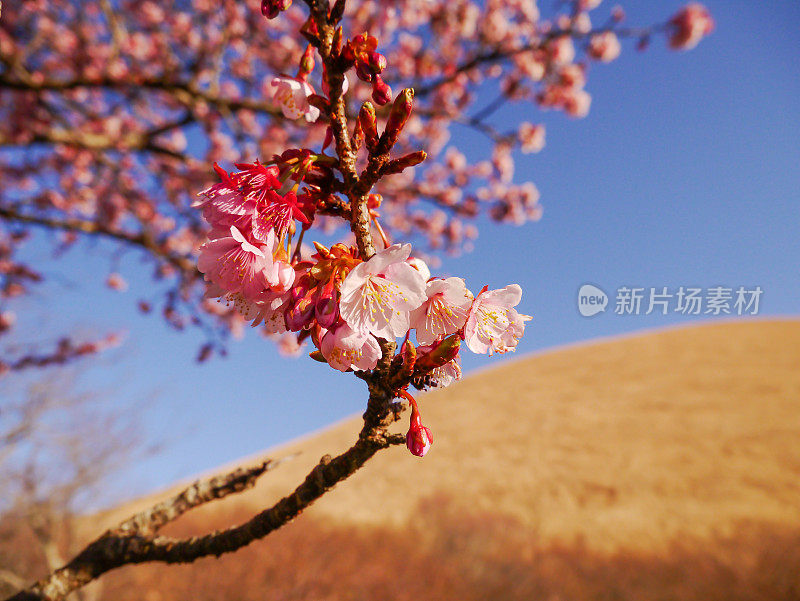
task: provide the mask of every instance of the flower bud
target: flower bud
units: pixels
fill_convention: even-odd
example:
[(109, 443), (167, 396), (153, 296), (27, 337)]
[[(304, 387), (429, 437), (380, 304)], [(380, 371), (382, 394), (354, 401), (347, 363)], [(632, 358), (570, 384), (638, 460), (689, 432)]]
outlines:
[(412, 406), (412, 411), (409, 430), (406, 437), (406, 443), (407, 447), (412, 454), (419, 457), (424, 457), (431, 447), (433, 440), (430, 429), (422, 425), (421, 418), (415, 403)]
[(327, 258), (330, 254), (330, 250), (326, 247), (317, 241), (313, 241), (313, 245), (319, 254), (322, 258)]
[(343, 42), (343, 31), (341, 25), (335, 29), (332, 41), (331, 56), (336, 57), (340, 56), (341, 54)]
[(415, 151), (417, 152), (410, 153), (387, 163), (382, 172), (383, 174), (388, 175), (400, 173), (407, 168), (415, 166), (424, 161), (427, 157), (426, 151)]
[(356, 74), (358, 78), (365, 82), (369, 83), (373, 82), (374, 78), (374, 73), (370, 70), (369, 66), (361, 62), (356, 62)]
[(323, 286), (318, 288), (318, 293), (315, 305), (315, 317), (320, 326), (330, 330), (337, 321), (339, 316), (337, 293), (333, 284), (333, 278)]
[(391, 99), (392, 92), (390, 86), (384, 82), (379, 75), (375, 75), (373, 79), (373, 84), (372, 99), (378, 104), (382, 106), (388, 103)]
[(343, 46), (341, 51), (339, 55), (341, 60), (345, 63), (346, 66), (352, 66), (356, 60), (356, 55), (352, 43), (348, 41), (348, 43)]
[(284, 261), (278, 261), (277, 282), (273, 285), (272, 289), (277, 292), (284, 292), (289, 290), (294, 282), (296, 274), (295, 270), (290, 264)]
[(377, 148), (378, 143), (377, 124), (376, 112), (374, 106), (368, 101), (361, 106), (358, 118), (362, 129), (366, 146), (370, 153), (374, 153)]
[(416, 362), (417, 372), (423, 373), (442, 366), (448, 363), (458, 356), (461, 341), (460, 334), (456, 333), (434, 344), (432, 350), (428, 353), (418, 358)]
[(304, 274), (295, 284), (291, 290), (291, 301), (293, 304), (297, 302), (307, 294), (309, 290), (317, 284), (310, 274)]
[(306, 295), (301, 298), (290, 307), (284, 314), (285, 320), (285, 324), (288, 330), (296, 332), (301, 330), (310, 325), (315, 313), (315, 306), (314, 297), (311, 290)]
[(413, 374), (417, 355), (417, 349), (410, 341), (406, 339), (401, 346), (402, 366), (402, 371), (408, 378)]
[(385, 152), (389, 151), (396, 142), (412, 111), (414, 92), (412, 88), (405, 88), (399, 93), (394, 102), (388, 118), (386, 126), (380, 140), (380, 151)]
[(326, 130), (324, 141), (322, 147), (322, 151), (323, 153), (334, 140), (334, 136), (332, 128), (329, 125)]
[(387, 61), (385, 56), (377, 52), (373, 51), (369, 51), (367, 54), (367, 64), (372, 73), (376, 75), (380, 73), (385, 69), (387, 65)]
[(279, 13), (288, 9), (292, 5), (292, 0), (262, 0), (261, 7), (262, 15), (269, 19), (273, 19), (278, 16)]
[(300, 61), (300, 67), (298, 75), (299, 78), (303, 79), (314, 70), (315, 64), (313, 54), (315, 49), (309, 44), (303, 54)]
[(327, 361), (324, 357), (320, 350), (316, 350), (309, 353), (309, 357), (314, 360), (322, 363), (326, 363), (327, 365)]

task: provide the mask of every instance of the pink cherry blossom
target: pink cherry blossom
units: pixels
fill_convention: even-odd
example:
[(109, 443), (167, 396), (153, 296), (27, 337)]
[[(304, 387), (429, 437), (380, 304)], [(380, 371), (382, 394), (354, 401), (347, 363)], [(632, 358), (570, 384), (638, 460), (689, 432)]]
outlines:
[(669, 44), (671, 48), (684, 50), (694, 48), (702, 38), (709, 35), (714, 30), (714, 22), (705, 6), (698, 3), (690, 3), (676, 14), (670, 21), (671, 29)]
[(266, 166), (257, 161), (251, 164), (236, 164), (242, 171), (230, 175), (242, 186), (242, 193), (247, 200), (246, 208), (252, 220), (251, 225), (254, 239), (265, 241), (269, 230), (274, 230), (279, 238), (283, 237), (293, 220), (297, 219), (305, 224), (309, 223), (308, 218), (303, 214), (298, 205), (296, 194), (292, 191), (282, 194), (278, 191), (283, 185), (279, 178), (279, 169), (275, 166)]
[(282, 260), (278, 260), (274, 262), (274, 270), (269, 273), (269, 275), (274, 275), (273, 279), (267, 279), (272, 291), (278, 293), (282, 293), (290, 290), (294, 282), (296, 275), (295, 269), (288, 263)]
[(241, 230), (249, 230), (251, 226), (252, 215), (255, 209), (255, 202), (251, 199), (246, 198), (238, 189), (237, 183), (223, 170), (215, 165), (218, 174), (223, 181), (213, 185), (198, 194), (203, 197), (191, 205), (202, 210), (203, 218), (213, 227), (225, 227), (235, 226)]
[(273, 270), (274, 265), (269, 248), (265, 251), (250, 243), (235, 226), (231, 226), (229, 234), (220, 231), (212, 232), (212, 239), (201, 246), (198, 261), (198, 270), (205, 274), (205, 278), (222, 288), (226, 292), (241, 292), (245, 298), (256, 301), (267, 288), (267, 282), (264, 272)]
[(288, 303), (289, 297), (288, 293), (280, 294), (271, 292), (264, 296), (273, 296), (273, 298), (255, 304), (252, 308), (252, 314), (245, 315), (245, 318), (253, 318), (253, 327), (263, 324), (265, 331), (269, 334), (281, 334), (287, 331), (284, 315), (285, 308)]
[(582, 118), (589, 114), (588, 113), (591, 105), (591, 95), (584, 90), (580, 89), (576, 90), (570, 90), (565, 94), (563, 103), (564, 109), (569, 116), (578, 118)]
[(270, 336), (276, 341), (279, 354), (286, 357), (299, 357), (302, 353), (303, 349), (305, 346), (303, 343), (299, 342), (296, 336), (289, 333), (276, 336)]
[(411, 256), (407, 259), (407, 263), (417, 270), (422, 276), (426, 282), (431, 276), (430, 270), (425, 262), (420, 258)]
[(295, 193), (291, 191), (282, 196), (276, 190), (267, 190), (262, 201), (258, 203), (252, 217), (253, 236), (259, 239), (264, 239), (268, 231), (274, 231), (282, 238), (295, 218), (299, 216), (307, 223), (308, 221), (302, 214), (297, 206), (297, 199)]
[(464, 338), (469, 349), (476, 353), (503, 353), (514, 350), (524, 332), (524, 323), (532, 317), (520, 314), (513, 308), (521, 301), (522, 291), (519, 285), (511, 284), (504, 288), (490, 291), (485, 287), (474, 301), (470, 310), (464, 332)]
[(308, 104), (308, 96), (314, 93), (314, 89), (307, 81), (285, 76), (280, 76), (272, 79), (271, 84), (272, 99), (279, 105), (286, 118), (295, 120), (304, 117), (309, 122), (315, 122), (320, 114), (319, 109)]
[(545, 142), (545, 126), (542, 124), (535, 125), (524, 121), (520, 126), (518, 133), (519, 140), (521, 144), (521, 151), (526, 154), (539, 152), (544, 148)]
[(406, 262), (411, 252), (411, 244), (396, 244), (380, 251), (367, 261), (359, 264), (346, 277), (341, 287), (340, 313), (345, 322), (354, 330), (370, 333), (380, 338), (391, 339), (405, 335), (410, 326), (410, 312), (420, 306), (426, 300), (425, 281), (420, 273)]
[(616, 34), (612, 31), (608, 31), (596, 34), (591, 37), (587, 54), (592, 58), (604, 62), (610, 62), (616, 59), (620, 54), (621, 50), (621, 46)]
[(437, 339), (459, 331), (465, 324), (473, 299), (472, 293), (467, 290), (464, 280), (457, 277), (451, 277), (446, 279), (433, 279), (427, 282), (426, 289), (427, 298), (419, 308), (412, 311), (410, 325), (416, 329), (416, 337), (418, 342), (423, 345), (431, 344)]
[(381, 349), (375, 337), (368, 333), (354, 330), (346, 323), (342, 323), (333, 331), (328, 331), (324, 336), (321, 342), (320, 350), (330, 366), (343, 372), (349, 369), (358, 370), (367, 370), (375, 368), (381, 355)]
[(443, 388), (448, 386), (454, 382), (460, 380), (462, 376), (460, 357), (457, 357), (452, 360), (443, 366), (434, 369), (428, 374), (430, 378), (431, 382), (434, 387)]

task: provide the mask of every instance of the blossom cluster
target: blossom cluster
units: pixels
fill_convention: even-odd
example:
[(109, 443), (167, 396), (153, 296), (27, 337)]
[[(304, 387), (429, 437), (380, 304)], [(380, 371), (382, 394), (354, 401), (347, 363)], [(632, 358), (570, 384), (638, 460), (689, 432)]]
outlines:
[[(383, 352), (379, 341), (404, 338), (402, 361), (411, 355), (416, 387), (444, 387), (461, 377), (459, 350), (461, 340), (475, 353), (502, 353), (515, 350), (529, 317), (515, 310), (521, 299), (521, 289), (516, 283), (497, 290), (482, 289), (476, 298), (460, 277), (433, 278), (425, 262), (411, 255), (411, 244), (392, 244), (363, 261), (356, 248), (339, 243), (329, 249), (316, 243), (316, 253), (304, 258), (300, 247), (290, 248), (297, 223), (308, 226), (310, 210), (297, 200), (294, 190), (283, 191), (278, 168), (257, 163), (239, 166), (244, 170), (229, 174), (220, 169), (221, 182), (204, 191), (198, 205), (212, 228), (207, 242), (202, 246), (198, 266), (210, 283), (208, 294), (231, 302), (245, 318), (275, 334), (297, 332), (298, 343), (310, 337), (317, 349), (312, 355), (339, 371), (359, 371), (375, 369)], [(407, 443), (412, 453), (422, 457), (429, 449), (432, 438), (429, 430), (422, 425), (416, 403), (407, 392), (413, 408)], [(414, 349), (408, 337), (413, 329), (419, 347)]]
[[(294, 187), (286, 191), (278, 165), (239, 164), (241, 171), (228, 173), (217, 167), (222, 181), (205, 190), (196, 204), (211, 227), (207, 242), (202, 245), (197, 266), (210, 284), (208, 295), (229, 301), (248, 320), (274, 334), (296, 332), (301, 341), (310, 338), (330, 366), (341, 371), (374, 369), (382, 353), (378, 341), (405, 338), (414, 330), (421, 358), (436, 352), (448, 336), (457, 335), (472, 352), (493, 354), (515, 350), (528, 318), (515, 310), (521, 299), (521, 289), (516, 283), (497, 290), (482, 289), (476, 297), (460, 277), (432, 278), (426, 262), (412, 255), (411, 244), (392, 244), (363, 261), (357, 249), (338, 242), (330, 248), (317, 243), (315, 253), (304, 257), (300, 246), (291, 247), (298, 225), (308, 228), (315, 212), (306, 195), (298, 196)], [(434, 367), (426, 374), (432, 386), (444, 386), (461, 376), (457, 351), (445, 364)]]

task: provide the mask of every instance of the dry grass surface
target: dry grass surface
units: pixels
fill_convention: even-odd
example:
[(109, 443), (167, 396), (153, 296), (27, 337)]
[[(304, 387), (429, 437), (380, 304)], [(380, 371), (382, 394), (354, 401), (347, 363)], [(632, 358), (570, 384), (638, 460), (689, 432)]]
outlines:
[[(521, 358), (421, 398), (421, 410), (436, 439), (432, 451), (421, 461), (399, 448), (384, 452), (286, 529), (232, 556), (187, 567), (146, 566), (111, 575), (106, 591), (116, 599), (402, 599), (800, 599), (800, 320), (723, 322), (644, 333)], [(289, 491), (321, 455), (345, 449), (357, 433), (359, 419), (355, 418), (267, 453), (275, 458), (299, 451), (303, 454), (265, 476), (252, 492), (196, 512), (173, 526), (171, 533), (190, 534), (240, 521)], [(108, 514), (103, 520), (117, 520), (152, 499), (144, 499)]]
[[(420, 406), (426, 424), (434, 431), (435, 442), (430, 454), (420, 461), (401, 448), (387, 450), (308, 511), (321, 521), (332, 519), (338, 524), (403, 525), (422, 500), (440, 493), (452, 497), (460, 510), (504, 513), (536, 532), (542, 540), (580, 541), (595, 549), (654, 548), (687, 534), (698, 536), (729, 533), (738, 522), (756, 519), (765, 523), (800, 526), (800, 320), (727, 322), (671, 329), (562, 349), (505, 362), (502, 366), (473, 375), (448, 389), (422, 395)], [(327, 430), (268, 452), (268, 457), (302, 454), (264, 477), (255, 489), (238, 500), (256, 510), (285, 495), (323, 454), (345, 450), (358, 431), (359, 418), (352, 418)], [(114, 520), (141, 503), (134, 503), (107, 517)]]

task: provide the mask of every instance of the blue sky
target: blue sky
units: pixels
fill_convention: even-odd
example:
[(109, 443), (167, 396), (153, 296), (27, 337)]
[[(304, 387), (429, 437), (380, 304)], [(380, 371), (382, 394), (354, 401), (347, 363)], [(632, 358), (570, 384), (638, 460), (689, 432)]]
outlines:
[[(522, 117), (518, 106), (498, 112), (497, 124), (520, 118), (547, 124), (547, 145), (540, 154), (519, 157), (516, 180), (534, 180), (542, 195), (543, 220), (520, 227), (499, 226), (483, 220), (473, 253), (444, 260), (441, 272), (462, 275), (473, 290), (519, 282), (524, 289), (522, 312), (534, 315), (516, 356), (567, 343), (710, 318), (678, 315), (614, 315), (612, 298), (619, 287), (762, 287), (760, 315), (798, 315), (800, 292), (798, 230), (800, 223), (800, 87), (797, 57), (800, 4), (793, 2), (706, 1), (718, 25), (714, 34), (689, 53), (668, 52), (659, 38), (644, 55), (626, 44), (621, 58), (609, 65), (592, 65), (587, 88), (593, 98), (590, 115), (581, 121), (533, 109)], [(104, 288), (109, 262), (96, 256), (103, 243), (44, 267), (55, 279), (38, 293), (36, 311), (22, 321), (42, 341), (75, 326), (87, 332), (127, 329), (127, 342), (84, 375), (86, 385), (102, 387), (108, 403), (141, 405), (146, 437), (164, 443), (165, 450), (129, 468), (121, 494), (139, 493), (249, 455), (361, 411), (366, 396), (362, 382), (305, 359), (281, 359), (271, 344), (254, 334), (231, 346), (229, 357), (199, 366), (193, 363), (200, 337), (194, 333), (175, 334), (157, 318), (136, 313), (135, 300), (148, 293), (149, 279), (137, 273), (135, 256), (126, 256), (119, 267), (131, 284), (131, 291), (120, 295)], [(612, 296), (609, 310), (589, 319), (581, 316), (576, 307), (577, 289), (586, 282), (598, 285)], [(682, 2), (629, 2), (625, 5), (631, 24), (656, 22), (673, 13)], [(479, 156), (485, 142), (470, 132), (458, 130), (453, 141), (469, 155)], [(464, 356), (467, 371), (506, 359)]]

